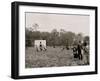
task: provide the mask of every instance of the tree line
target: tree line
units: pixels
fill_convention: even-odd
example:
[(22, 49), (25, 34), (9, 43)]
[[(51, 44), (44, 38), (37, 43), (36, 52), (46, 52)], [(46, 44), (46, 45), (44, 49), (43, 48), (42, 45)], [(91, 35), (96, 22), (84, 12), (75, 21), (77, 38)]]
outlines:
[(35, 30), (31, 29), (25, 28), (25, 43), (26, 47), (29, 46), (34, 46), (34, 41), (37, 40), (46, 40), (46, 45), (49, 46), (54, 46), (52, 47), (59, 46), (70, 46), (74, 44), (77, 44), (78, 41), (82, 39), (84, 43), (85, 42), (88, 41), (89, 43), (89, 36), (87, 36), (83, 37), (81, 33), (77, 34), (74, 33), (70, 31), (66, 31), (63, 29), (61, 29), (58, 33), (57, 29), (54, 29), (50, 32), (41, 32), (37, 30), (33, 31)]

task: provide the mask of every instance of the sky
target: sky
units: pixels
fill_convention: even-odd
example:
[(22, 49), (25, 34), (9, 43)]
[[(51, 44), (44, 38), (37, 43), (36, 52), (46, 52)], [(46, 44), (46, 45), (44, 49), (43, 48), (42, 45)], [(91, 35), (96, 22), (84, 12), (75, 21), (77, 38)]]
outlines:
[(36, 22), (39, 26), (40, 27), (36, 30), (41, 31), (51, 32), (53, 29), (57, 29), (57, 31), (60, 31), (60, 29), (64, 29), (66, 31), (70, 31), (76, 33), (76, 34), (81, 33), (84, 35), (89, 35), (89, 22), (90, 18), (89, 20), (89, 15), (84, 15), (70, 14), (55, 14), (41, 13), (33, 13), (35, 12), (31, 13), (27, 12), (28, 13), (25, 13), (26, 20), (25, 18), (26, 28), (32, 27)]

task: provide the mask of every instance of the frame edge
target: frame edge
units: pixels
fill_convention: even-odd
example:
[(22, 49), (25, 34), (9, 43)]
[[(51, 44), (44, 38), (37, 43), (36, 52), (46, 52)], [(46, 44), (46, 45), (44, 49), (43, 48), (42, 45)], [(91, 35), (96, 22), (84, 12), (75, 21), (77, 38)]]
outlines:
[[(73, 5), (68, 5), (66, 4), (67, 5), (61, 4), (63, 5), (58, 4), (54, 4), (42, 3), (24, 2), (20, 2), (14, 1), (16, 2), (12, 2), (11, 5), (11, 78), (16, 79), (21, 79), (36, 78), (51, 77), (69, 76), (82, 75), (94, 74), (98, 74), (98, 60), (97, 62), (98, 58), (97, 59), (98, 53), (97, 54), (98, 48), (97, 46), (99, 45), (97, 45), (98, 43), (98, 34), (97, 30), (98, 32), (97, 28), (98, 29), (97, 25), (98, 23), (97, 24), (98, 9), (96, 6), (86, 6), (74, 5), (75, 6), (74, 8), (83, 9), (94, 9), (95, 11), (95, 36), (96, 34), (95, 38), (95, 42), (96, 40), (95, 45), (95, 50), (96, 48), (95, 55), (95, 71), (91, 72), (73, 73), (69, 73), (65, 74), (67, 73), (60, 75), (62, 74), (51, 74), (47, 75), (49, 74), (43, 75), (35, 75), (35, 76), (33, 75), (27, 76), (28, 75), (24, 76), (19, 76), (19, 63), (18, 65), (19, 61), (18, 62), (19, 58), (18, 59), (19, 55), (18, 45), (19, 43), (19, 34), (18, 29), (19, 31), (19, 26), (17, 25), (19, 25), (18, 21), (19, 17), (18, 19), (19, 15), (19, 5), (30, 5), (28, 6), (35, 4), (37, 4), (34, 6), (43, 6), (50, 7), (51, 4), (51, 7), (58, 7), (58, 6), (64, 8), (64, 6), (69, 8), (73, 8), (73, 7)], [(55, 6), (53, 5), (57, 5)], [(41, 4), (43, 5), (40, 5)]]
[(16, 79), (18, 78), (18, 65), (19, 67), (18, 60), (18, 51), (19, 53), (18, 48), (18, 40), (19, 42), (18, 33), (18, 4), (17, 6), (16, 2), (12, 2), (11, 5), (11, 78)]

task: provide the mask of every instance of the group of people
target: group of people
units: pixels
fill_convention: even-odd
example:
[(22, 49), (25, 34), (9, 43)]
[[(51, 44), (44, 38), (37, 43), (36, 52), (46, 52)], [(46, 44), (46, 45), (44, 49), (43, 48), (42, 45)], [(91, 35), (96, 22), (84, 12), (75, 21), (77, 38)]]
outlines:
[[(85, 43), (81, 43), (81, 41), (79, 41), (77, 45), (73, 45), (72, 51), (73, 49), (73, 54), (74, 58), (79, 58), (79, 60), (82, 60), (83, 58), (83, 53), (89, 53), (89, 49), (87, 49), (87, 45), (88, 46), (86, 42)], [(47, 49), (42, 43), (41, 41), (39, 44), (40, 45), (36, 47), (38, 53), (39, 50), (40, 51), (46, 51)], [(61, 49), (64, 50), (66, 48)]]
[(79, 60), (82, 60), (83, 58), (83, 53), (88, 53), (89, 51), (89, 49), (87, 49), (87, 43), (86, 42), (82, 44), (80, 40), (79, 43), (77, 45), (73, 46), (72, 50), (73, 48), (73, 52), (74, 58), (79, 58)]

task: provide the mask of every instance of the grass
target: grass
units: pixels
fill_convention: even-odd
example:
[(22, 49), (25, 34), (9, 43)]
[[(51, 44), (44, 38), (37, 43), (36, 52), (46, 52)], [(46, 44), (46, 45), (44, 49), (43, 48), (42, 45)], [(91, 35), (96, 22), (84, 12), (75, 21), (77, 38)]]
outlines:
[(83, 60), (82, 61), (77, 58), (75, 58), (74, 59), (72, 50), (66, 50), (66, 49), (62, 51), (61, 49), (63, 48), (57, 47), (56, 48), (50, 47), (48, 45), (47, 50), (48, 51), (37, 52), (35, 48), (33, 47), (27, 47), (25, 53), (26, 53), (25, 56), (25, 66), (26, 68), (30, 68), (45, 67), (53, 67), (68, 66), (74, 66), (85, 65), (89, 65), (89, 54), (83, 54)]

